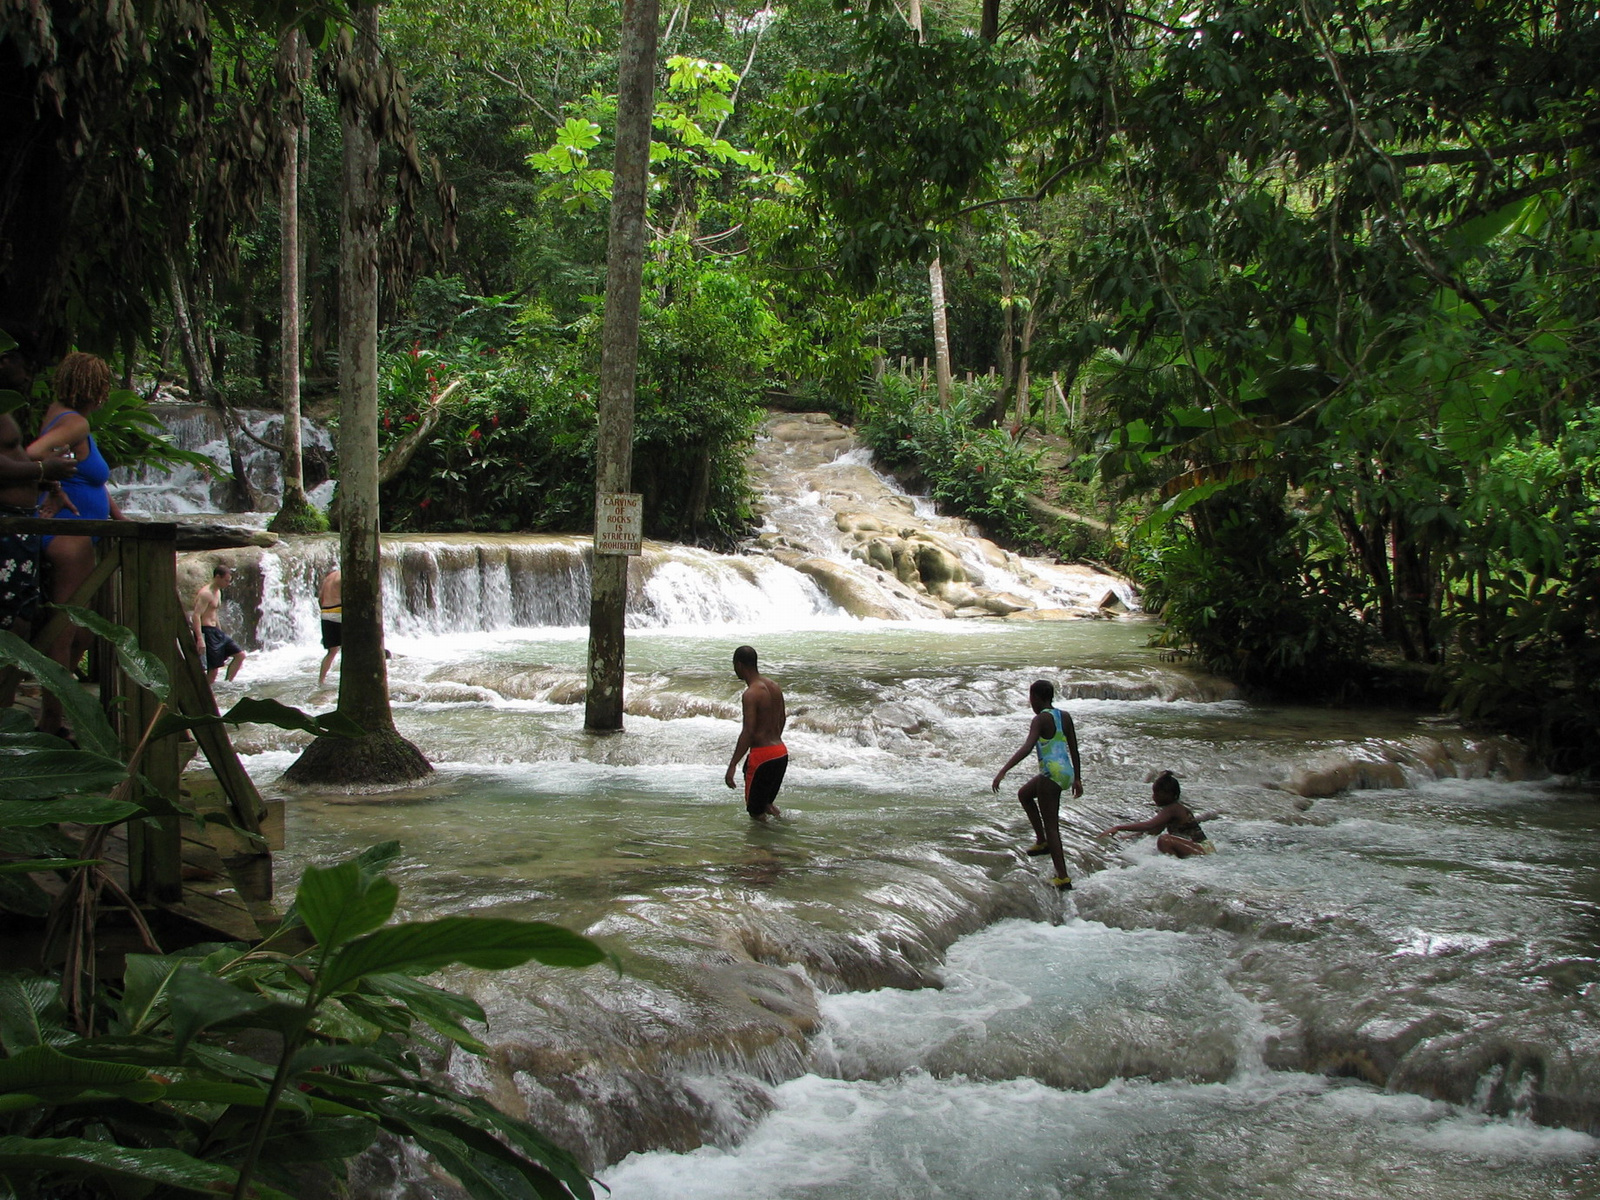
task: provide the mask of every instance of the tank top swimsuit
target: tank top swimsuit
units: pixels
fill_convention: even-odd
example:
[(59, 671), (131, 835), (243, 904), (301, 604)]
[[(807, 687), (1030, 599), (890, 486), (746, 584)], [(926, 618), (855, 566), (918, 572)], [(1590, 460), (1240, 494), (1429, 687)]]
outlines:
[(1064, 732), (1063, 716), (1058, 709), (1053, 707), (1042, 711), (1049, 713), (1054, 723), (1054, 732), (1048, 739), (1042, 736), (1035, 742), (1041, 772), (1064, 789), (1072, 787), (1075, 776), (1075, 771), (1068, 742)]
[[(87, 438), (87, 452), (77, 463), (77, 472), (60, 483), (64, 493), (77, 509), (76, 514), (65, 507), (56, 515), (57, 519), (106, 520), (110, 518), (110, 499), (107, 485), (110, 469), (91, 433)], [(40, 436), (49, 431), (67, 413), (61, 413), (41, 430)]]

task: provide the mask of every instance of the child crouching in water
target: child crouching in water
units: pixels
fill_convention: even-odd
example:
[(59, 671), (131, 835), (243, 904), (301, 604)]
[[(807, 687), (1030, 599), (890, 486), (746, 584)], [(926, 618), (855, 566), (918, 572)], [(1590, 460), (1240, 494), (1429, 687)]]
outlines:
[(1155, 816), (1145, 821), (1115, 825), (1103, 831), (1099, 836), (1108, 837), (1121, 832), (1157, 834), (1157, 850), (1181, 858), (1214, 853), (1215, 848), (1205, 834), (1201, 821), (1180, 799), (1181, 791), (1179, 780), (1169, 771), (1163, 771), (1152, 783), (1152, 803), (1159, 809)]

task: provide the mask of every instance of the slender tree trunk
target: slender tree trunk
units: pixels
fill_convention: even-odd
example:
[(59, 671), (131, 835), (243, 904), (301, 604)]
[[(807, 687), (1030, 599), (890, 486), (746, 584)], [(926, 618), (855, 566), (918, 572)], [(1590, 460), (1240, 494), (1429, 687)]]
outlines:
[(948, 408), (952, 395), (952, 380), (947, 307), (941, 258), (936, 256), (929, 265), (929, 274), (937, 389), (941, 408)]
[[(941, 258), (937, 254), (929, 265), (930, 302), (931, 306), (936, 383), (940, 408), (948, 408), (952, 393), (951, 363), (945, 285)], [(910, 0), (908, 19), (920, 44), (923, 37), (923, 20), (921, 0)]]
[(1031, 342), (1036, 326), (1037, 309), (1031, 305), (1024, 319), (1019, 348), (1015, 418), (1019, 428), (1027, 422), (1030, 416), (1030, 390), (1029, 361)]
[(340, 120), (343, 140), (339, 367), (341, 404), (339, 440), (341, 476), (341, 530), (343, 634), (338, 712), (364, 729), (361, 738), (317, 738), (284, 775), (295, 783), (395, 783), (421, 778), (433, 769), (419, 751), (396, 732), (390, 707), (384, 646), (379, 536), (377, 420), (378, 241), (385, 212), (379, 185), (379, 153), (368, 99), (382, 70), (376, 6), (356, 10), (354, 49), (340, 81)]
[(233, 426), (233, 418), (215, 384), (212, 372), (212, 359), (190, 282), (173, 256), (169, 256), (167, 262), (175, 325), (192, 399), (216, 409), (221, 417), (225, 441), (228, 445), (232, 480), (227, 501), (228, 511), (257, 511), (259, 498), (249, 480)]
[[(601, 495), (628, 491), (631, 477), (634, 406), (651, 129), (659, 20), (659, 0), (624, 0), (622, 37), (619, 56), (619, 87), (598, 408), (596, 502), (597, 525)], [(623, 724), (625, 649), (624, 625), (629, 558), (594, 554), (585, 726), (596, 733), (620, 730)]]
[(279, 511), (268, 527), (276, 532), (312, 532), (324, 525), (308, 501), (304, 491), (301, 437), (301, 344), (302, 310), (300, 226), (301, 130), (304, 119), (298, 94), (301, 78), (301, 36), (298, 29), (291, 29), (280, 40), (280, 68), (288, 73), (288, 93), (283, 99), (284, 151), (279, 187), (281, 237), (280, 250), (281, 308), (280, 333), (280, 380), (283, 417), (281, 463), (282, 492)]

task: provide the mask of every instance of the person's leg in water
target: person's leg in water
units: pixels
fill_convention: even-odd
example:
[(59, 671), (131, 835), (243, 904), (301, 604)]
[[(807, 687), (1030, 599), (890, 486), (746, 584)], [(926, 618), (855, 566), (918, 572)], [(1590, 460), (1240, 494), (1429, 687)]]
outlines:
[(1041, 774), (1033, 777), (1019, 789), (1019, 799), (1039, 835), (1039, 840), (1048, 849), (1056, 874), (1056, 885), (1064, 890), (1071, 887), (1060, 838), (1059, 813), (1062, 788), (1047, 776)]
[(1156, 845), (1159, 852), (1181, 858), (1204, 855), (1210, 852), (1206, 846), (1191, 839), (1168, 833), (1164, 833), (1158, 836)]
[(1027, 850), (1027, 854), (1036, 856), (1048, 851), (1048, 843), (1037, 800), (1039, 781), (1051, 782), (1043, 775), (1035, 775), (1023, 784), (1017, 793), (1019, 802), (1028, 818), (1035, 834), (1035, 845)]

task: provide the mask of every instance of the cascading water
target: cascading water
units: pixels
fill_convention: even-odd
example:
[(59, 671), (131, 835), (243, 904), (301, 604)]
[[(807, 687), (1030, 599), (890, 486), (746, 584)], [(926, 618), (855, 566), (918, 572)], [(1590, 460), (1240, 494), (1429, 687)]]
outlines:
[[(123, 508), (133, 515), (164, 519), (222, 512), (225, 506), (227, 483), (221, 475), (209, 476), (184, 464), (170, 471), (155, 469), (113, 471), (111, 483)], [(221, 414), (200, 404), (150, 404), (149, 411), (160, 420), (165, 435), (176, 447), (209, 456), (222, 474), (230, 470), (230, 456)], [(255, 489), (275, 509), (282, 492), (279, 454), (242, 435), (236, 439), (247, 476)], [(281, 441), (283, 414), (264, 410), (236, 410), (239, 420), (257, 437), (273, 445)], [(333, 446), (327, 430), (313, 421), (302, 419), (302, 444), (307, 450), (331, 453)], [(325, 509), (332, 497), (333, 483), (325, 482), (312, 489), (308, 499)]]
[[(632, 566), (626, 734), (598, 739), (582, 733), (586, 539), (435, 536), (385, 540), (385, 587), (396, 723), (439, 768), (425, 785), (376, 796), (292, 792), (278, 877), (286, 895), (302, 868), (398, 836), (404, 916), (483, 913), (558, 921), (615, 949), (624, 971), (454, 973), (490, 1014), (487, 1058), (452, 1053), (449, 1074), (568, 1144), (625, 1200), (642, 1197), (1183, 1196), (1544, 1197), (1600, 1194), (1600, 976), (1594, 950), (1600, 879), (1591, 864), (1596, 811), (1589, 791), (1530, 773), (1510, 746), (1408, 714), (1252, 706), (1226, 684), (1156, 658), (1141, 621), (1051, 621), (862, 619), (855, 611), (939, 617), (1005, 609), (1007, 595), (1047, 608), (1101, 611), (1118, 581), (1004, 556), (876, 478), (826, 422), (782, 417), (763, 446), (769, 554), (735, 558), (658, 545)], [(1026, 687), (1051, 678), (1081, 732), (1086, 796), (1067, 805), (1065, 838), (1077, 887), (1064, 897), (1048, 886), (1013, 794), (1025, 767), (996, 796), (988, 782), (1026, 730)], [(318, 708), (315, 581), (335, 559), (331, 537), (260, 552), (259, 653), (232, 688)], [(792, 764), (774, 824), (755, 825), (721, 781), (740, 715), (729, 656), (744, 641), (787, 691)], [(1174, 770), (1221, 850), (1205, 860), (1160, 859), (1145, 840), (1099, 841), (1099, 829), (1146, 814), (1152, 773)], [(268, 793), (304, 738), (278, 730), (245, 729), (237, 743)], [(360, 1196), (455, 1196), (452, 1185), (411, 1159), (386, 1183), (375, 1164)]]

